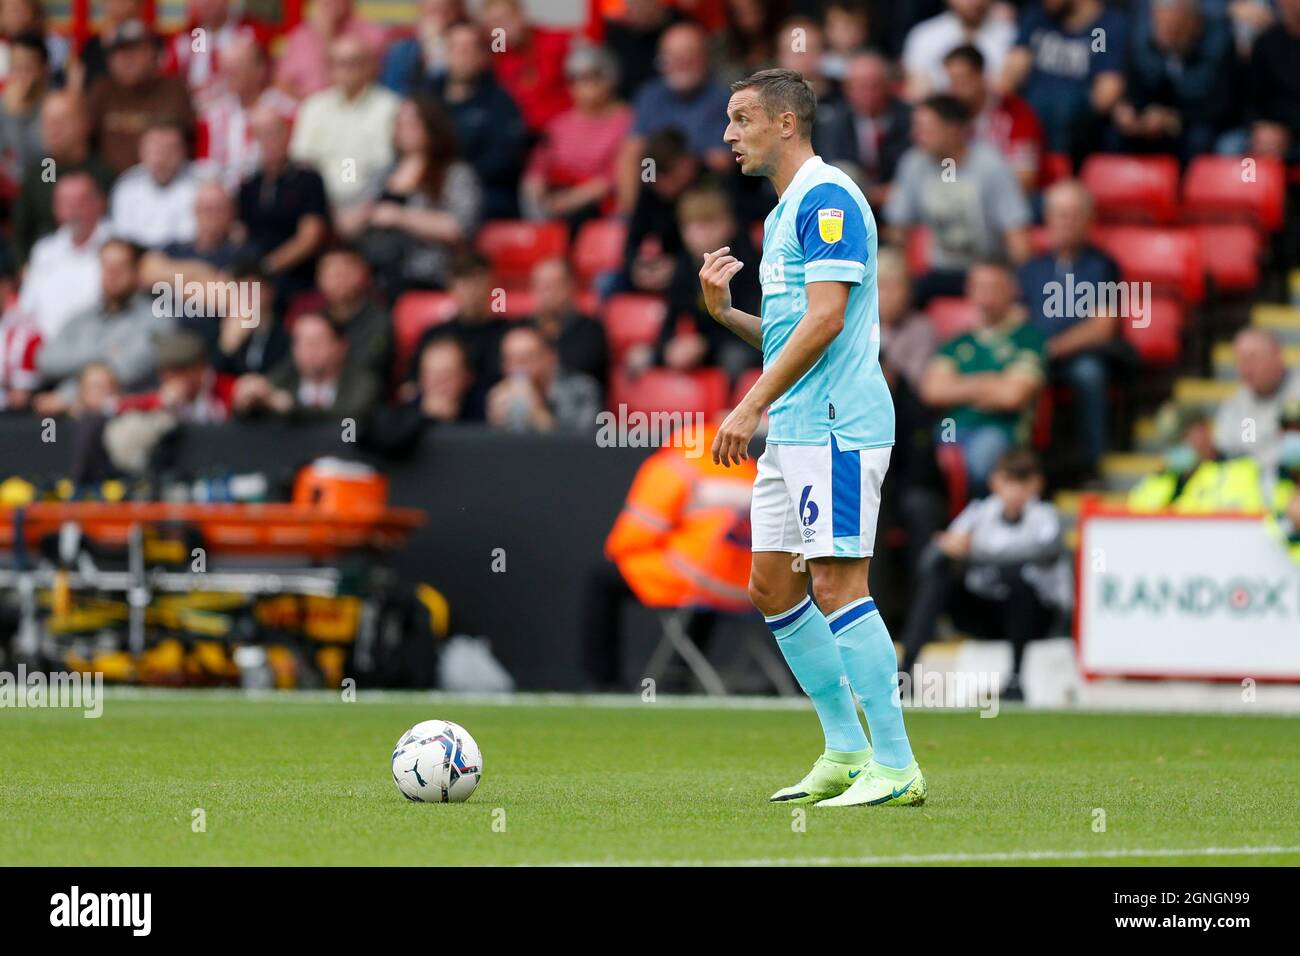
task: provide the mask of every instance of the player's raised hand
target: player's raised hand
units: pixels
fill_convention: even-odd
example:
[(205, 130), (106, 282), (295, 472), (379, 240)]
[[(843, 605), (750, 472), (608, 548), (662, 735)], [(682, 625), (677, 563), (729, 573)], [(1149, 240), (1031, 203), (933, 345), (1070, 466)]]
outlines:
[(744, 263), (729, 255), (730, 247), (725, 246), (711, 253), (704, 253), (704, 263), (699, 274), (706, 307), (709, 313), (716, 319), (731, 307), (730, 280), (744, 267)]

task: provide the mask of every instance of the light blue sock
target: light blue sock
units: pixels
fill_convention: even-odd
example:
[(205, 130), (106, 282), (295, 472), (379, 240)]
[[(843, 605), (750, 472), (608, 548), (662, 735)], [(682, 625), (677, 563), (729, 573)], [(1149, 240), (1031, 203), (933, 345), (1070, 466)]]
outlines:
[(864, 597), (833, 612), (827, 619), (842, 661), (842, 666), (863, 708), (877, 762), (887, 768), (904, 769), (913, 761), (913, 755), (905, 728), (901, 706), (897, 692), (898, 661), (890, 636), (873, 599)]
[(824, 731), (827, 750), (841, 752), (863, 752), (868, 746), (836, 643), (826, 619), (809, 596), (789, 611), (765, 618), (793, 674), (812, 701)]

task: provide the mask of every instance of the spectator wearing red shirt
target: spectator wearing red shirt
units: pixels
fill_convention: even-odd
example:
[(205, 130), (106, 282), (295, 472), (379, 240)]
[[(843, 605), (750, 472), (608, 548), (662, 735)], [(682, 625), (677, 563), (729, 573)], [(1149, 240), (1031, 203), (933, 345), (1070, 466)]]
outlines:
[(223, 91), (222, 63), (229, 49), (238, 42), (260, 42), (264, 40), (256, 26), (246, 17), (231, 15), (231, 0), (190, 0), (188, 24), (166, 43), (163, 72), (176, 74), (184, 78), (198, 108), (202, 109)]
[(1045, 138), (1039, 118), (1025, 99), (1013, 93), (999, 95), (991, 90), (985, 72), (985, 57), (974, 45), (967, 44), (955, 48), (946, 55), (943, 61), (951, 93), (965, 104), (973, 114), (973, 134), (996, 147), (1009, 162), (1026, 195), (1033, 195), (1040, 188), (1044, 165)]
[(154, 339), (154, 351), (159, 387), (151, 391), (123, 396), (115, 403), (117, 412), (166, 410), (174, 414), (180, 421), (195, 424), (216, 424), (226, 421), (230, 415), (235, 380), (233, 376), (219, 374), (209, 365), (204, 339), (197, 331), (177, 330), (157, 334)]
[(616, 99), (618, 64), (608, 52), (600, 48), (576, 47), (567, 58), (566, 72), (575, 105), (545, 124), (541, 143), (533, 151), (521, 186), (530, 213), (540, 218), (565, 217), (574, 225), (603, 211), (615, 190), (618, 154), (623, 140), (630, 130), (633, 118), (630, 107)]
[(490, 58), (497, 80), (518, 104), (530, 131), (538, 131), (549, 121), (570, 107), (571, 101), (564, 68), (569, 49), (569, 34), (530, 27), (524, 15), (519, 0), (488, 0), (480, 15), (480, 21), (489, 38), (492, 54)]

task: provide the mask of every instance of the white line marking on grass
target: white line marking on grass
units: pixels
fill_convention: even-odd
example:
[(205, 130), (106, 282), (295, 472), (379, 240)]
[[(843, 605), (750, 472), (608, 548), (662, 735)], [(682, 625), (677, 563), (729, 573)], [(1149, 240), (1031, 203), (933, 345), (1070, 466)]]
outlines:
[(1147, 849), (1014, 851), (978, 853), (912, 854), (885, 856), (761, 858), (728, 860), (577, 861), (543, 865), (566, 867), (594, 867), (611, 866), (649, 867), (653, 866), (682, 867), (726, 866), (733, 867), (796, 866), (829, 866), (842, 865), (877, 866), (929, 864), (1063, 861), (1103, 859), (1208, 857), (1223, 856), (1255, 856), (1300, 854), (1300, 846), (1246, 846), (1242, 847), (1207, 847), (1180, 849)]

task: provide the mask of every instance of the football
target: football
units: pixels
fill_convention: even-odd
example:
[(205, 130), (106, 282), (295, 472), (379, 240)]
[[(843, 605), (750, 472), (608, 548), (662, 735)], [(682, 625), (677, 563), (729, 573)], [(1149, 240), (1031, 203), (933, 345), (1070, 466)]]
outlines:
[(397, 788), (409, 801), (435, 803), (463, 802), (471, 796), (481, 779), (482, 758), (478, 745), (468, 732), (458, 724), (442, 720), (427, 720), (417, 724), (401, 736), (392, 751), (392, 775)]

